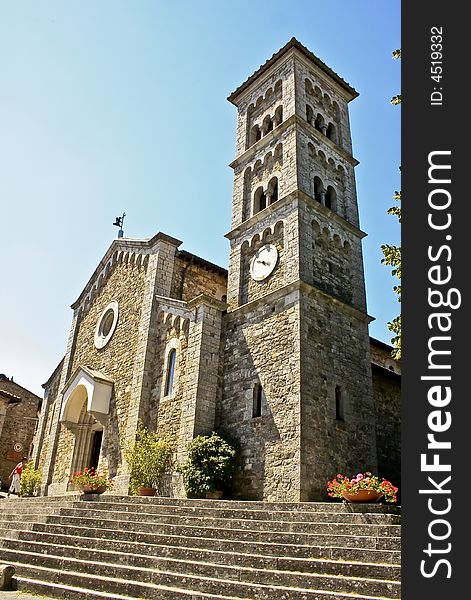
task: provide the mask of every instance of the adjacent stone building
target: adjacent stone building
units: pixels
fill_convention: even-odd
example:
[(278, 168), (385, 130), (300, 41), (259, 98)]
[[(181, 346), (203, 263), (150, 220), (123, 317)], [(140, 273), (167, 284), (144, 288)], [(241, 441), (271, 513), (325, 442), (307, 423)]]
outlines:
[[(117, 492), (127, 493), (129, 481), (121, 448), (134, 438), (139, 419), (175, 442), (177, 459), (184, 459), (186, 445), (194, 436), (217, 430), (236, 441), (241, 449), (233, 493), (234, 497), (280, 501), (315, 500), (325, 496), (326, 481), (338, 472), (353, 473), (367, 469), (390, 475), (398, 483), (400, 459), (399, 367), (390, 357), (390, 347), (369, 338), (361, 243), (364, 234), (359, 226), (348, 104), (358, 93), (294, 38), (228, 97), (238, 110), (232, 220), (228, 271), (179, 248), (182, 242), (161, 232), (149, 240), (117, 239), (112, 244), (75, 303), (66, 356), (47, 383), (35, 457), (43, 472), (43, 493), (61, 494), (67, 491), (70, 474), (87, 466), (106, 468), (115, 479)], [(175, 473), (168, 481), (168, 493), (182, 494), (181, 480)]]
[(0, 481), (5, 488), (8, 484), (8, 477), (15, 465), (25, 456), (30, 457), (33, 451), (33, 438), (37, 425), (42, 399), (38, 396), (26, 389), (4, 374), (0, 374)]

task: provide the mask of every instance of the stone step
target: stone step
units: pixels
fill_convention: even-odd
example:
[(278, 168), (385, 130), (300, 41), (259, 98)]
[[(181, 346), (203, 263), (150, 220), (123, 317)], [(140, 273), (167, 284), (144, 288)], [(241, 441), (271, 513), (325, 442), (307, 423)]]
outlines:
[(246, 501), (232, 500), (184, 499), (159, 496), (151, 497), (140, 497), (105, 495), (82, 495), (79, 499), (80, 501), (113, 502), (127, 503), (143, 505), (159, 505), (192, 506), (202, 508), (224, 508), (258, 510), (288, 511), (311, 512), (361, 512), (400, 513), (400, 508), (392, 504), (374, 503), (348, 503), (340, 501), (320, 502), (302, 502), (298, 503), (282, 502)]
[(299, 533), (237, 529), (225, 529), (223, 533), (219, 528), (144, 522), (107, 519), (89, 518), (82, 516), (70, 516), (52, 515), (47, 518), (47, 525), (86, 527), (90, 529), (108, 529), (115, 530), (119, 529), (121, 533), (135, 532), (144, 535), (154, 534), (215, 539), (223, 539), (227, 541), (244, 541), (244, 543), (263, 542), (282, 544), (350, 546), (367, 548), (396, 550), (400, 549), (401, 537), (378, 537), (374, 535), (359, 535), (327, 533)]
[[(105, 512), (81, 507), (77, 508), (63, 508), (53, 514), (63, 517), (73, 517), (99, 520), (106, 516), (107, 520), (142, 522), (146, 523), (146, 529), (151, 529), (156, 525), (186, 525), (199, 528), (210, 527), (224, 530), (229, 529), (266, 531), (292, 533), (333, 533), (347, 535), (359, 535), (393, 537), (400, 537), (400, 525), (384, 525), (363, 523), (357, 524), (350, 524), (338, 523), (333, 521), (329, 522), (313, 523), (309, 521), (288, 521), (232, 519), (223, 519), (212, 516), (189, 516), (165, 514), (158, 517), (153, 514), (134, 512), (113, 511), (109, 510)], [(336, 515), (332, 515), (333, 520)]]
[(234, 542), (227, 543), (210, 540), (199, 541), (192, 538), (165, 537), (154, 543), (146, 543), (138, 534), (120, 539), (110, 539), (108, 531), (98, 532), (96, 536), (87, 529), (77, 535), (71, 532), (53, 529), (53, 532), (38, 531), (36, 527), (36, 531), (23, 530), (18, 532), (17, 539), (29, 542), (35, 542), (55, 545), (68, 544), (87, 548), (116, 549), (122, 552), (139, 553), (178, 558), (185, 554), (194, 560), (203, 560), (216, 562), (223, 561), (228, 557), (235, 562), (229, 564), (239, 564), (249, 566), (254, 557), (258, 557), (265, 561), (276, 561), (286, 569), (292, 560), (298, 570), (304, 570), (303, 565), (311, 560), (330, 561), (347, 566), (351, 563), (374, 563), (399, 569), (400, 552), (395, 551), (354, 548), (344, 548), (313, 546), (290, 546), (271, 544), (254, 544), (249, 547), (244, 543), (235, 544)]
[(247, 539), (238, 539), (230, 538), (230, 532), (224, 532), (224, 537), (214, 532), (215, 537), (204, 537), (186, 536), (181, 532), (170, 534), (127, 530), (116, 524), (117, 529), (101, 528), (97, 525), (89, 525), (74, 526), (63, 524), (37, 523), (32, 526), (33, 532), (62, 533), (67, 535), (117, 540), (122, 541), (138, 541), (144, 543), (166, 545), (180, 545), (186, 547), (193, 547), (245, 553), (249, 552), (269, 555), (290, 556), (307, 558), (312, 557), (317, 557), (318, 547), (343, 549), (345, 553), (348, 549), (357, 548), (363, 550), (378, 551), (393, 550), (398, 557), (399, 549), (396, 543), (390, 545), (391, 541), (395, 542), (397, 538), (391, 540), (345, 536), (312, 536), (308, 543), (303, 544), (293, 539), (291, 544), (286, 542), (276, 543), (268, 539), (260, 540), (251, 540), (249, 544)]
[[(362, 593), (366, 595), (393, 598), (400, 597), (400, 583), (398, 582), (331, 575), (296, 573), (264, 569), (260, 570), (244, 567), (234, 567), (209, 563), (194, 563), (190, 561), (166, 562), (174, 568), (167, 569), (155, 559), (152, 566), (146, 567), (99, 561), (93, 552), (85, 559), (32, 553), (28, 551), (21, 554), (21, 563), (66, 571), (80, 572), (99, 576), (112, 574), (119, 579), (127, 579), (137, 582), (151, 582), (155, 584), (180, 586), (182, 579), (190, 583), (192, 589), (203, 591), (221, 592), (226, 595), (239, 595), (239, 583), (255, 586), (261, 585), (310, 590), (335, 591), (341, 593)], [(16, 551), (3, 548), (0, 552), (0, 556), (3, 561), (18, 561), (18, 555)], [(216, 587), (208, 583), (208, 579), (216, 583)]]
[[(116, 542), (109, 540), (90, 539), (52, 536), (41, 536), (36, 539), (28, 539), (28, 551), (43, 554), (51, 554), (80, 558), (84, 560), (89, 558), (91, 551), (96, 561), (105, 562), (112, 556), (114, 562), (149, 568), (153, 565), (155, 560), (168, 566), (173, 564), (179, 569), (181, 561), (186, 561), (262, 569), (281, 571), (293, 571), (301, 573), (310, 573), (340, 575), (351, 577), (362, 577), (400, 581), (400, 565), (338, 561), (323, 559), (309, 559), (283, 558), (268, 556), (186, 548), (175, 546), (152, 546), (135, 543)], [(0, 539), (0, 546), (20, 553), (24, 548), (24, 539)]]
[[(111, 593), (125, 593), (131, 597), (149, 598), (162, 597), (156, 595), (156, 587), (184, 589), (194, 592), (216, 594), (258, 600), (281, 598), (288, 600), (303, 598), (307, 600), (358, 598), (382, 598), (395, 599), (400, 597), (400, 588), (398, 582), (378, 582), (378, 593), (363, 592), (362, 588), (371, 589), (374, 582), (358, 580), (358, 588), (349, 592), (331, 589), (338, 579), (348, 578), (318, 577), (316, 583), (328, 586), (324, 589), (278, 585), (274, 582), (268, 584), (192, 575), (122, 566), (92, 561), (87, 563), (72, 559), (55, 558), (50, 556), (46, 557), (25, 553), (22, 557), (25, 562), (15, 564), (20, 576), (49, 581), (55, 581), (59, 572), (61, 582), (68, 586), (87, 587)], [(36, 557), (43, 560), (45, 564), (41, 565), (27, 562)], [(108, 576), (113, 572), (113, 578)]]
[[(50, 598), (58, 598), (80, 600), (105, 599), (118, 600), (134, 600), (135, 596), (131, 596), (99, 591), (95, 589), (88, 589), (83, 587), (77, 587), (51, 581), (43, 581), (25, 577), (17, 576), (15, 578), (17, 589), (21, 591), (29, 592)], [(194, 592), (183, 589), (179, 590), (175, 588), (166, 588), (162, 586), (151, 586), (156, 595), (153, 597), (165, 600), (196, 600), (200, 598), (208, 600), (241, 600), (239, 598), (210, 594)], [(121, 582), (121, 590), (126, 587), (127, 582)], [(93, 579), (91, 583), (95, 583)]]
[[(93, 503), (93, 510), (129, 512), (138, 512), (142, 514), (151, 515), (155, 514), (161, 516), (168, 514), (173, 515), (211, 517), (234, 519), (279, 521), (320, 522), (332, 521), (346, 523), (392, 524), (399, 525), (401, 521), (400, 515), (395, 513), (369, 512), (319, 511), (277, 511), (266, 508), (262, 510), (253, 510), (249, 508), (238, 509), (226, 508), (200, 507), (191, 505), (151, 504), (140, 505), (135, 503), (113, 502), (102, 501)], [(88, 502), (76, 502), (69, 508), (83, 508)], [(338, 505), (329, 504), (330, 508)]]

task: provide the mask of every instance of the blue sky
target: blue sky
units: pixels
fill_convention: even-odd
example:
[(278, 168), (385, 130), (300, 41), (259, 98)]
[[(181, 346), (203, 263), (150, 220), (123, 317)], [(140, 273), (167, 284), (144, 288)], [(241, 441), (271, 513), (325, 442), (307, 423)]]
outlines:
[(368, 237), (363, 241), (369, 313), (376, 318), (370, 334), (387, 342), (391, 336), (385, 324), (399, 312), (388, 269), (381, 265), (380, 243), (399, 241), (399, 226), (386, 212), (395, 190), (400, 188), (400, 109), (389, 104), (390, 98), (400, 91), (400, 63), (391, 59), (391, 52), (400, 46), (400, 1), (325, 2), (310, 0), (237, 2), (173, 0), (0, 1), (0, 194), (2, 232), (0, 314), (0, 370), (37, 394), (64, 353), (72, 314), (70, 304), (76, 299), (117, 232), (113, 219), (126, 210), (125, 236), (143, 238), (162, 230), (184, 241), (182, 248), (227, 267), (228, 241), (223, 237), (230, 227), (232, 172), (228, 165), (234, 158), (236, 110), (225, 98), (293, 35), (359, 91), (361, 96), (350, 104), (354, 156), (361, 162), (356, 171), (361, 224)]

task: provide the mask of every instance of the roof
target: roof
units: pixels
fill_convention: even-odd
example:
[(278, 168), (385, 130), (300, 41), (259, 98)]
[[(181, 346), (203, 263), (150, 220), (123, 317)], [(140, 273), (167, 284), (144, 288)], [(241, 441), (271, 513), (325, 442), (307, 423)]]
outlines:
[(27, 397), (34, 397), (39, 403), (42, 401), (41, 397), (22, 386), (13, 380), (13, 378), (8, 378), (3, 372), (0, 376), (0, 395), (4, 396), (9, 398), (11, 402), (18, 402), (24, 400), (24, 393), (26, 392)]
[(210, 270), (212, 270), (226, 277), (227, 279), (228, 273), (227, 269), (219, 266), (189, 252), (184, 250), (178, 252), (178, 257), (200, 265)]
[(9, 404), (12, 403), (17, 403), (21, 401), (21, 397), (13, 394), (5, 390), (1, 389), (1, 386), (0, 388), (0, 398), (7, 399)]
[(49, 378), (46, 382), (42, 384), (42, 388), (46, 388), (50, 386), (52, 382), (52, 381), (60, 372), (62, 368), (64, 361), (65, 357), (63, 357), (52, 373)]
[(392, 352), (393, 348), (392, 346), (386, 343), (375, 338), (370, 336), (370, 343), (382, 349), (387, 351)]
[(332, 79), (352, 96), (352, 99), (360, 95), (354, 88), (317, 57), (303, 45), (294, 37), (262, 65), (243, 83), (235, 90), (230, 95), (227, 99), (235, 105), (234, 101), (239, 94), (249, 87), (252, 82), (264, 73), (277, 61), (286, 53), (293, 48), (298, 50), (319, 68), (332, 78)]

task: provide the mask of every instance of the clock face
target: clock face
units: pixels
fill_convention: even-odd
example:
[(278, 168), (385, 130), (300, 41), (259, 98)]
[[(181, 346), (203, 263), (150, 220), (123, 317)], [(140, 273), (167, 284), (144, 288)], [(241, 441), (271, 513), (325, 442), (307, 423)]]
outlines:
[(275, 268), (278, 260), (278, 249), (272, 244), (266, 244), (259, 249), (251, 260), (250, 267), (250, 274), (255, 281), (261, 281), (270, 275)]

